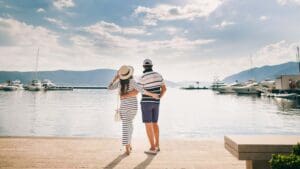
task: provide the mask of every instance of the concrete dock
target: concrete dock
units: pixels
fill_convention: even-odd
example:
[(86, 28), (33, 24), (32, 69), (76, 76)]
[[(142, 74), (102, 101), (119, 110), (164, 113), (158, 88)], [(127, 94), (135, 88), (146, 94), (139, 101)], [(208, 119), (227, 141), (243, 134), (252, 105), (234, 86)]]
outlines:
[(80, 168), (95, 169), (105, 168), (110, 169), (114, 168), (119, 169), (207, 169), (245, 169), (245, 162), (239, 161), (224, 149), (224, 143), (223, 139), (217, 140), (161, 140), (161, 151), (155, 156), (151, 155), (147, 155), (142, 152), (148, 148), (148, 144), (145, 140), (139, 139), (134, 139), (133, 146), (133, 150), (130, 156), (124, 155), (120, 145), (119, 139), (95, 138), (68, 138), (46, 137), (0, 137), (0, 169), (17, 169), (22, 168), (30, 169), (45, 168), (66, 169), (76, 169)]

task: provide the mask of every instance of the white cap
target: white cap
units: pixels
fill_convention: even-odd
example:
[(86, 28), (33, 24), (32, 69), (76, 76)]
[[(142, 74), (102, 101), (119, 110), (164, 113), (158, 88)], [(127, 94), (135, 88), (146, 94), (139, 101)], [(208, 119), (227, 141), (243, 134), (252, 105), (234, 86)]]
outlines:
[(143, 63), (144, 66), (148, 65), (151, 66), (153, 65), (151, 60), (149, 59), (145, 59)]

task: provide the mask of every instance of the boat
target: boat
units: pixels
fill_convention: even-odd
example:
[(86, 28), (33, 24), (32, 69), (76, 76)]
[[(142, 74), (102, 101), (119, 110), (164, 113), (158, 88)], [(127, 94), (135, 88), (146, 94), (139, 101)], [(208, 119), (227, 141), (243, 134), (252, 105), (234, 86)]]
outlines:
[(41, 82), (38, 80), (32, 80), (30, 84), (26, 87), (27, 90), (32, 91), (39, 91), (43, 90), (43, 88)]
[(1, 84), (0, 85), (0, 90), (3, 90), (4, 87), (7, 86), (7, 83), (3, 83)]
[(40, 80), (38, 80), (38, 65), (39, 51), (39, 47), (37, 51), (36, 62), (35, 71), (34, 78), (28, 86), (26, 86), (26, 90), (33, 91), (41, 91), (43, 89), (42, 84)]
[(287, 93), (285, 94), (275, 94), (275, 97), (279, 98), (290, 99), (295, 99), (299, 97), (299, 95), (295, 93)]
[(42, 87), (43, 87), (45, 91), (61, 90), (73, 90), (73, 87), (66, 87), (58, 86), (49, 80), (47, 79), (46, 79), (42, 81)]
[(244, 86), (238, 87), (233, 88), (234, 91), (238, 94), (260, 94), (260, 91), (256, 89), (259, 87), (258, 83), (253, 82), (253, 83), (248, 84)]
[(15, 80), (13, 81), (8, 81), (7, 85), (3, 86), (2, 90), (7, 91), (11, 91), (23, 89), (23, 84), (19, 81), (21, 80)]
[(227, 86), (222, 86), (215, 90), (219, 91), (218, 92), (223, 94), (228, 93), (235, 93), (234, 89), (233, 91), (234, 88), (243, 86), (243, 84), (239, 83), (232, 83), (234, 84), (225, 85)]
[(219, 81), (216, 81), (212, 84), (211, 89), (213, 90), (217, 90), (222, 87), (225, 87), (227, 85), (223, 82)]

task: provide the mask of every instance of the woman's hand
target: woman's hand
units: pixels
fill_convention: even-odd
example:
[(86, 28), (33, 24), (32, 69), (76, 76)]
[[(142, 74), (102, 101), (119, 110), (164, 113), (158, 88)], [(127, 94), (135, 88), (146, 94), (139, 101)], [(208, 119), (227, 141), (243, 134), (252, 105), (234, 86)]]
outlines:
[(158, 100), (159, 98), (160, 100), (160, 96), (158, 94), (152, 93), (151, 92), (151, 97)]

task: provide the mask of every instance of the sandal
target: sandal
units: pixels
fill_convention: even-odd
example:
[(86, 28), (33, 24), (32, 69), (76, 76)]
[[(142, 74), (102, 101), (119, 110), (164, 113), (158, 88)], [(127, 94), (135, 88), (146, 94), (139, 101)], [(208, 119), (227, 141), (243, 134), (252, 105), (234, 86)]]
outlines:
[(157, 154), (157, 151), (155, 150), (151, 150), (151, 149), (143, 152), (146, 154), (155, 155)]

